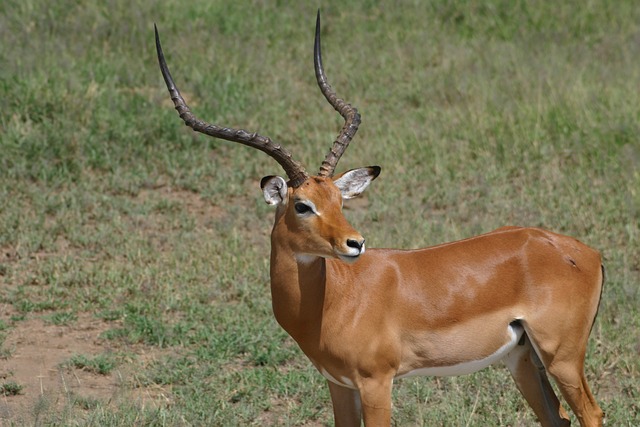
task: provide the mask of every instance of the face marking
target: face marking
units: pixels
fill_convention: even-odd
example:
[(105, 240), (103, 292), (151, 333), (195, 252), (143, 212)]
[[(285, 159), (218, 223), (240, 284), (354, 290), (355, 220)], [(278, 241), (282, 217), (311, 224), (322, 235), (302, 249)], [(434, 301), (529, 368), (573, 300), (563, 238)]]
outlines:
[(296, 259), (299, 263), (304, 264), (309, 264), (316, 260), (318, 258), (317, 257), (313, 255), (301, 254), (296, 254)]
[[(316, 206), (311, 200), (295, 198), (294, 201), (294, 207), (296, 211), (299, 215), (304, 215), (307, 213), (312, 213), (318, 216), (321, 216), (320, 211), (319, 213), (316, 207)], [(298, 207), (301, 205), (309, 210), (309, 212), (299, 211)]]
[(463, 375), (476, 372), (502, 359), (510, 353), (517, 345), (524, 332), (524, 328), (520, 325), (516, 323), (508, 325), (508, 331), (511, 338), (506, 343), (492, 354), (482, 359), (462, 363), (450, 366), (431, 367), (416, 369), (401, 375), (396, 376), (396, 378), (402, 378), (412, 376), (454, 376)]

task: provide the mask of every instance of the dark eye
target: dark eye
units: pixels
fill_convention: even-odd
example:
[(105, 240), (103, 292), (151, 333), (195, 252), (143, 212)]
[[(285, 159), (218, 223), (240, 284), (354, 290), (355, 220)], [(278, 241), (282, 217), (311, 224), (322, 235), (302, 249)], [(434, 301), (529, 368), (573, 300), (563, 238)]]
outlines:
[(300, 214), (308, 213), (312, 211), (311, 207), (304, 203), (299, 202), (295, 204), (294, 207), (297, 213)]

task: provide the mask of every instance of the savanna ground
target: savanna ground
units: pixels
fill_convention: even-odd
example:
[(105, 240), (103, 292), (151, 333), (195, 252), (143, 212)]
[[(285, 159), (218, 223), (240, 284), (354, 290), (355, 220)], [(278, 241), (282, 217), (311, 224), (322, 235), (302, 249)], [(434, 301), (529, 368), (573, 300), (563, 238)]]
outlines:
[[(363, 199), (346, 207), (347, 217), (373, 247), (420, 247), (485, 232), (506, 224), (540, 226), (576, 237), (603, 252), (608, 274), (599, 316), (591, 336), (585, 371), (611, 426), (640, 426), (640, 10), (635, 0), (505, 1), (352, 2), (192, 1), (3, 0), (0, 4), (0, 310), (0, 425), (332, 425), (331, 408), (326, 383), (272, 318), (268, 281), (269, 234), (273, 212), (263, 201), (257, 184), (262, 176), (282, 172), (274, 161), (259, 152), (194, 134), (181, 124), (168, 99), (154, 56), (153, 23), (157, 22), (175, 79), (198, 116), (218, 123), (258, 131), (282, 142), (313, 171), (319, 165), (342, 123), (316, 88), (312, 66), (312, 40), (316, 7), (322, 7), (325, 65), (332, 87), (361, 110), (364, 123), (338, 169), (379, 163), (384, 170)], [(394, 392), (395, 425), (533, 425), (536, 421), (501, 365), (467, 377), (398, 380)]]

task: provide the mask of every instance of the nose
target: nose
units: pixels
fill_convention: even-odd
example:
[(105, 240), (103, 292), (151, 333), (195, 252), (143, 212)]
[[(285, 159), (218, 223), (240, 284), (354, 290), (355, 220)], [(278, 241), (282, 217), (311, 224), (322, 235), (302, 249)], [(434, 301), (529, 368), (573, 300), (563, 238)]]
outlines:
[(365, 239), (358, 240), (352, 239), (348, 239), (347, 242), (347, 246), (351, 248), (357, 249), (360, 252), (362, 252), (364, 246), (365, 240)]

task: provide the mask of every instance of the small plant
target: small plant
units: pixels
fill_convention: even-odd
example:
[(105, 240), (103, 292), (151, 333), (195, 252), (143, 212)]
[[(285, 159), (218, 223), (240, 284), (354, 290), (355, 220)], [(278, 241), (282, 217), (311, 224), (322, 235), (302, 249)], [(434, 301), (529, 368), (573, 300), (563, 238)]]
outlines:
[(21, 300), (16, 302), (12, 305), (21, 313), (28, 313), (34, 311), (35, 311), (36, 305), (31, 301), (27, 299), (23, 299)]
[(20, 385), (15, 382), (11, 381), (0, 385), (0, 395), (5, 396), (15, 396), (21, 394), (22, 391), (24, 387)]
[(78, 407), (85, 410), (92, 410), (97, 408), (100, 404), (100, 400), (92, 397), (81, 396), (73, 396), (73, 404)]
[(22, 313), (20, 314), (15, 314), (10, 316), (10, 321), (13, 322), (17, 322), (24, 321), (26, 318), (26, 314)]
[(0, 360), (6, 360), (10, 359), (13, 355), (14, 351), (14, 349), (12, 349), (4, 348), (0, 347)]
[(67, 325), (77, 320), (77, 315), (72, 312), (57, 312), (48, 317), (48, 322), (53, 324), (59, 326)]
[(107, 355), (99, 355), (92, 358), (82, 355), (76, 355), (72, 356), (65, 366), (83, 370), (101, 375), (107, 375), (115, 368), (116, 364), (112, 356)]

